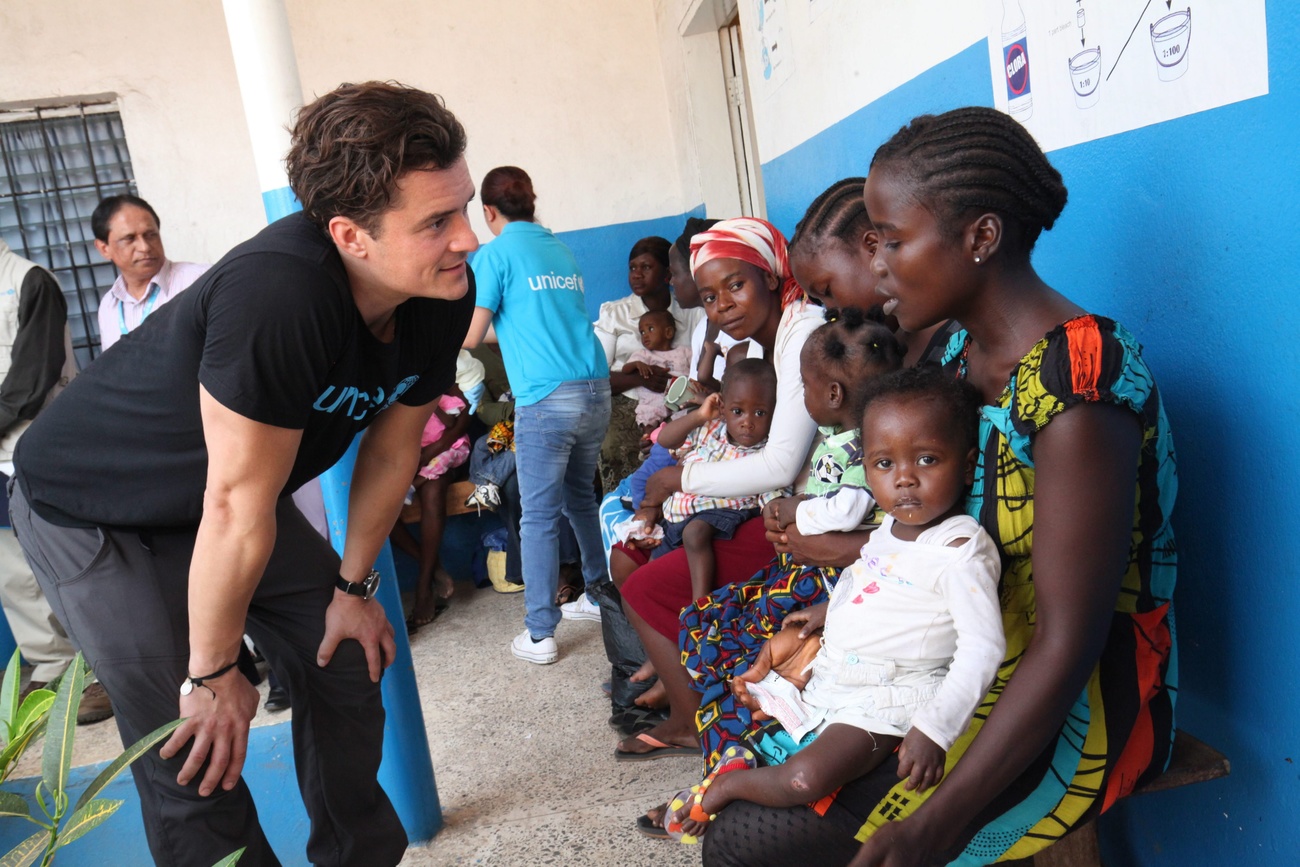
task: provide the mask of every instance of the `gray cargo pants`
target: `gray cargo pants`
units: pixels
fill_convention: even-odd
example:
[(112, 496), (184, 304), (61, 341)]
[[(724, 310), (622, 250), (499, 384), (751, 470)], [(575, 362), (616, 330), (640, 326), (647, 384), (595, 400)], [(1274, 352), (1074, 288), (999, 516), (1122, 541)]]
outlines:
[[(370, 681), (363, 649), (356, 641), (343, 641), (326, 669), (315, 664), (340, 558), (286, 497), (277, 510), (277, 539), (268, 566), (251, 602), (245, 627), (291, 697), (294, 756), (299, 787), (312, 825), (306, 855), (316, 865), (394, 865), (407, 845), (403, 826), (377, 780), (385, 718), (378, 685)], [(100, 528), (68, 528), (51, 524), (32, 511), (18, 485), (11, 485), (11, 512), (18, 539), (55, 613), (108, 692), (125, 746), (178, 716), (178, 688), (187, 675), (189, 649), (187, 588), (195, 531), (146, 533)], [(154, 748), (132, 766), (152, 855), (159, 866), (207, 867), (245, 845), (241, 867), (279, 864), (259, 824), (252, 796), (242, 779), (232, 791), (198, 795), (199, 774), (187, 787), (175, 782), (189, 748), (165, 762)]]

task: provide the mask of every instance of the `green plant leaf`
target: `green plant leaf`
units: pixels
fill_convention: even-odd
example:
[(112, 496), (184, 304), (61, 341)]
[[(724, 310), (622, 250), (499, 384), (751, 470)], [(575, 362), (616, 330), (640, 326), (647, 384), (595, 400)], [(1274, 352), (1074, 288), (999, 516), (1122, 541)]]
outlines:
[(74, 807), (74, 811), (79, 811), (85, 806), (121, 771), (166, 737), (182, 723), (182, 718), (164, 725), (144, 736), (124, 751), (105, 768), (89, 785), (82, 794)]
[(33, 739), (41, 734), (45, 730), (46, 719), (42, 718), (12, 741), (0, 753), (0, 781), (7, 779), (13, 766), (25, 751)]
[(21, 842), (0, 859), (0, 867), (28, 867), (38, 859), (47, 847), (51, 833), (47, 830), (42, 830)]
[(5, 670), (3, 683), (0, 687), (0, 720), (6, 731), (6, 742), (13, 737), (13, 730), (12, 725), (13, 715), (19, 703), (18, 698), (20, 691), (19, 684), (21, 673), (21, 657), (20, 652), (16, 647)]
[(75, 736), (76, 720), (85, 678), (82, 656), (79, 651), (61, 679), (55, 701), (50, 713), (42, 754), (42, 776), (51, 794), (64, 792), (71, 764), (73, 744)]
[(30, 811), (26, 800), (19, 795), (11, 792), (0, 791), (0, 817), (17, 817), (30, 818)]
[(88, 802), (85, 806), (78, 809), (66, 820), (59, 831), (55, 846), (56, 850), (73, 842), (89, 831), (101, 824), (117, 811), (124, 802), (120, 800), (95, 799)]
[(11, 731), (11, 736), (16, 739), (23, 731), (25, 726), (33, 725), (48, 713), (56, 698), (56, 693), (43, 689), (37, 689), (30, 693), (23, 701), (15, 714)]
[(242, 847), (219, 861), (212, 867), (234, 867), (240, 859), (244, 853), (246, 847)]

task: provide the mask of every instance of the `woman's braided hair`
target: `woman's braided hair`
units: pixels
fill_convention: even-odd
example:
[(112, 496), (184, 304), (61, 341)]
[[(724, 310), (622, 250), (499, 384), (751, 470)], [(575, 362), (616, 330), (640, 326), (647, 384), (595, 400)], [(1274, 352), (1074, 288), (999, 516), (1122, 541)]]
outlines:
[(814, 199), (797, 225), (789, 246), (792, 255), (796, 250), (802, 255), (817, 253), (831, 239), (856, 247), (872, 224), (863, 199), (864, 177), (851, 177), (836, 182)]
[(911, 121), (876, 151), (870, 167), (886, 166), (914, 184), (914, 198), (934, 214), (945, 227), (957, 234), (961, 217), (988, 211), (999, 215), (1007, 225), (1006, 236), (1026, 256), (1043, 230), (1051, 228), (1066, 204), (1068, 194), (1059, 172), (1052, 166), (1029, 132), (1009, 115), (991, 108), (967, 107), (936, 115), (922, 115)]

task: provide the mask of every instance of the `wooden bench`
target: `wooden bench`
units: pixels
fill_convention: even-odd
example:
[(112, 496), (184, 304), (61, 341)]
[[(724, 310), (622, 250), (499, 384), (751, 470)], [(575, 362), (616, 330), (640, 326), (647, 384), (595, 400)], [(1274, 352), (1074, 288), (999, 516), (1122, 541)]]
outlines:
[[(449, 485), (445, 497), (445, 513), (448, 517), (462, 514), (473, 513), (477, 511), (474, 507), (465, 505), (465, 499), (475, 490), (475, 484), (470, 481), (459, 481)], [(419, 523), (421, 514), (421, 509), (417, 499), (410, 504), (404, 505), (400, 515), (400, 520), (404, 523)]]
[[(1162, 775), (1131, 793), (1139, 795), (1171, 789), (1227, 776), (1230, 771), (1230, 763), (1223, 754), (1183, 731), (1176, 731), (1169, 767)], [(1075, 829), (1056, 843), (1033, 857), (1012, 863), (1036, 867), (1102, 867), (1095, 819)]]

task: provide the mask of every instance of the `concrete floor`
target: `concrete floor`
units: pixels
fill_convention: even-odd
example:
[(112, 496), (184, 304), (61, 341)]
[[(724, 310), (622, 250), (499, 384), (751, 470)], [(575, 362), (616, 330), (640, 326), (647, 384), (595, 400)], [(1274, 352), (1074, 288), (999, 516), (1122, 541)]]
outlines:
[[(451, 609), (412, 637), (412, 648), (445, 827), (429, 845), (411, 848), (401, 864), (419, 867), (466, 865), (601, 867), (612, 865), (671, 867), (700, 864), (698, 847), (644, 838), (633, 829), (636, 816), (698, 779), (701, 762), (694, 758), (672, 758), (640, 763), (615, 763), (612, 752), (618, 736), (608, 727), (609, 703), (599, 686), (609, 675), (598, 623), (562, 621), (557, 634), (561, 657), (555, 665), (539, 666), (516, 660), (509, 654), (508, 643), (522, 628), (523, 594), (502, 595), (459, 581)], [(78, 765), (110, 759), (122, 749), (112, 721), (79, 728), (73, 762)], [(40, 774), (40, 748), (29, 751), (13, 776)], [(253, 725), (281, 722), (288, 715), (260, 712)]]

